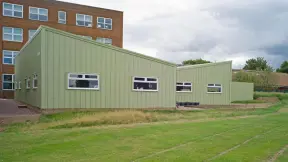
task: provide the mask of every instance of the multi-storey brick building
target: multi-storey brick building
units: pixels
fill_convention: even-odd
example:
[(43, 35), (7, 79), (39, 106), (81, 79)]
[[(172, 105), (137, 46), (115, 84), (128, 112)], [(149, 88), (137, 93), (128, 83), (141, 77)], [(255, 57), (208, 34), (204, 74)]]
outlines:
[(113, 45), (122, 48), (123, 42), (123, 12), (112, 10), (87, 6), (51, 0), (0, 0), (1, 2), (0, 10), (2, 11), (0, 17), (0, 32), (1, 36), (0, 41), (0, 52), (1, 50), (0, 59), (0, 98), (13, 98), (14, 94), (14, 57), (25, 43), (32, 37), (40, 25), (44, 25), (48, 26), (69, 32), (100, 42)]

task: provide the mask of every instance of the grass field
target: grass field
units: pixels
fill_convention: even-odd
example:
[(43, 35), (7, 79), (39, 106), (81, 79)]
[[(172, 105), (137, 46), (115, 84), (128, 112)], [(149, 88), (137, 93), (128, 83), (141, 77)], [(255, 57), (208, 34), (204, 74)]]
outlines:
[[(30, 123), (22, 125), (14, 125), (7, 128), (7, 131), (0, 133), (0, 161), (23, 161), (34, 162), (67, 161), (71, 162), (78, 161), (113, 161), (150, 161), (225, 161), (266, 161), (272, 159), (277, 155), (276, 161), (287, 162), (288, 158), (288, 122), (288, 111), (278, 111), (288, 109), (288, 96), (280, 96), (281, 102), (268, 109), (246, 110), (217, 110), (185, 112), (170, 111), (126, 112), (119, 116), (114, 112), (101, 118), (104, 112), (94, 113), (68, 113), (44, 116), (39, 123)], [(122, 120), (128, 116), (134, 116), (134, 120)], [(116, 122), (108, 122), (112, 118), (117, 118)], [(284, 153), (277, 154), (282, 151)]]

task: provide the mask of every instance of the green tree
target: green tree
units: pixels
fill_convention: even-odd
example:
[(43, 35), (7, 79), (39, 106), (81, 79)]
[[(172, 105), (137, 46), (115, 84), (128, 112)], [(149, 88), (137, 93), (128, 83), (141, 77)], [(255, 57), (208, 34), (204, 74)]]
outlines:
[(263, 58), (265, 57), (257, 57), (256, 59), (254, 58), (247, 60), (245, 65), (243, 69), (245, 70), (249, 70), (264, 71), (271, 71), (272, 73), (273, 69), (272, 67), (268, 65), (268, 62)]
[(200, 59), (194, 59), (196, 60), (189, 59), (191, 60), (186, 60), (181, 63), (184, 65), (193, 65), (200, 64), (211, 63), (211, 62), (206, 60)]
[(281, 64), (280, 68), (279, 68), (275, 71), (283, 73), (288, 73), (288, 61), (285, 61)]

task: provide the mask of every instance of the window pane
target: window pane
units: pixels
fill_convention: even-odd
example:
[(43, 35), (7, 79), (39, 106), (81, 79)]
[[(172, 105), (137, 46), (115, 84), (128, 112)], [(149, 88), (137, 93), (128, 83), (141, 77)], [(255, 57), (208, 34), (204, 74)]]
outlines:
[(98, 88), (98, 80), (75, 80), (69, 79), (69, 87), (72, 88)]
[(84, 21), (77, 21), (77, 25), (84, 26), (85, 22), (84, 24)]
[(100, 28), (104, 29), (105, 27), (105, 25), (101, 23), (98, 23), (97, 27)]
[(66, 19), (65, 16), (66, 18), (65, 14), (66, 16), (65, 12), (58, 12), (59, 14), (59, 19), (65, 20)]
[(3, 32), (7, 34), (7, 33), (11, 33), (12, 35), (13, 29), (9, 27), (4, 27), (3, 30)]
[(97, 79), (97, 75), (85, 75), (85, 78), (90, 78)]
[(13, 54), (12, 51), (3, 51), (3, 55), (6, 57), (12, 57)]
[(4, 16), (13, 16), (13, 12), (10, 10), (4, 10)]
[(104, 18), (98, 17), (98, 23), (104, 23)]
[(208, 84), (208, 86), (214, 86), (214, 84)]
[(12, 4), (10, 4), (4, 3), (4, 9), (7, 9), (12, 10)]
[(29, 17), (31, 20), (38, 20), (38, 14), (30, 14)]
[(13, 39), (12, 35), (8, 34), (4, 34), (4, 40), (12, 41), (11, 40)]
[(108, 24), (110, 24), (111, 26), (112, 22), (112, 19), (105, 19), (105, 23)]
[(134, 82), (134, 89), (143, 90), (157, 90), (157, 83), (148, 83)]
[(176, 85), (183, 85), (183, 83), (176, 83)]
[(48, 21), (48, 17), (43, 15), (39, 15), (39, 20), (44, 21)]
[(7, 82), (5, 81), (12, 82), (12, 75), (3, 75), (3, 81), (4, 81)]
[(18, 5), (14, 5), (14, 11), (18, 11), (22, 12), (22, 10), (23, 6)]
[(36, 8), (30, 8), (30, 12), (28, 13), (37, 14), (38, 14), (38, 9)]
[(207, 88), (208, 92), (221, 92), (221, 88), (219, 87), (209, 87)]
[(48, 13), (48, 10), (46, 9), (39, 9), (39, 14), (42, 15), (46, 15), (47, 17)]
[(20, 28), (14, 28), (14, 34), (22, 34), (22, 29)]
[(4, 58), (4, 63), (7, 64), (12, 64), (12, 58)]
[(64, 20), (58, 20), (58, 23), (65, 24), (66, 24), (66, 21)]
[(184, 83), (184, 85), (193, 85), (190, 83)]
[(105, 29), (112, 29), (112, 25), (105, 25)]
[(37, 79), (35, 79), (33, 85), (34, 83), (34, 87), (38, 87), (38, 83)]
[(14, 16), (17, 17), (22, 17), (22, 15), (23, 17), (22, 12), (20, 12), (14, 11)]
[(85, 21), (84, 20), (84, 15), (77, 14), (77, 20)]
[(112, 44), (112, 39), (106, 38), (106, 42), (104, 43), (108, 44)]
[(188, 92), (186, 91), (190, 92), (192, 90), (191, 86), (176, 86), (176, 91), (180, 91), (181, 93), (181, 91)]
[(221, 84), (215, 84), (215, 86), (221, 86)]
[(135, 77), (134, 80), (143, 81), (145, 81), (145, 78), (143, 78)]
[(13, 90), (13, 83), (3, 83), (3, 89), (9, 90)]
[(22, 41), (22, 36), (16, 35), (14, 35), (13, 38), (14, 41)]
[(85, 21), (92, 22), (92, 16), (88, 15), (86, 15), (85, 20)]
[(96, 42), (104, 43), (103, 38), (97, 37), (96, 40)]
[(147, 81), (157, 81), (157, 79), (153, 78), (147, 78)]
[(85, 21), (85, 26), (90, 27), (92, 27), (92, 23), (90, 22)]

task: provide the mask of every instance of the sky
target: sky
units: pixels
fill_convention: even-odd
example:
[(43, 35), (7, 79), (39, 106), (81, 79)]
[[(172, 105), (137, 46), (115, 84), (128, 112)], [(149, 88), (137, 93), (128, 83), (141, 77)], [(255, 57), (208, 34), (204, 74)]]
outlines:
[(288, 0), (147, 0), (143, 1), (135, 0), (60, 0), (69, 2), (111, 9), (119, 10), (124, 12), (124, 43), (123, 48), (179, 64), (184, 60), (201, 58), (213, 62), (233, 60), (233, 68), (243, 68), (247, 59), (258, 57), (264, 57), (272, 67), (278, 68), (283, 61), (288, 59)]

